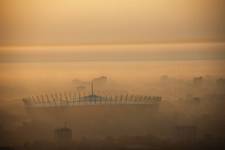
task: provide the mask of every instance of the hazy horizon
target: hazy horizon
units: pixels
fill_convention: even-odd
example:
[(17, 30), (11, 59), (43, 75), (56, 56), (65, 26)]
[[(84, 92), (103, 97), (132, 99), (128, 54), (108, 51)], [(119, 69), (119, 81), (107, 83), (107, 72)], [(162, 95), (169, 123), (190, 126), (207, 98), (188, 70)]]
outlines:
[(158, 61), (189, 60), (225, 60), (225, 43), (173, 43), (151, 44), (124, 44), (102, 45), (84, 45), (72, 46), (68, 45), (62, 46), (12, 46), (0, 47), (0, 62), (62, 62), (85, 61), (154, 61)]

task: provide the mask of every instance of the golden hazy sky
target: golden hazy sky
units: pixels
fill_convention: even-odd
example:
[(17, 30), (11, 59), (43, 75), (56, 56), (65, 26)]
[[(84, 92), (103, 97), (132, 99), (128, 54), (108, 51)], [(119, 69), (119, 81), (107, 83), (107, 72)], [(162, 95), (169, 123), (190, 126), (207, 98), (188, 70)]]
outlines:
[(0, 45), (20, 44), (24, 45), (41, 44), (103, 44), (108, 43), (112, 44), (125, 43), (174, 42), (218, 41), (225, 42), (225, 0), (0, 0)]

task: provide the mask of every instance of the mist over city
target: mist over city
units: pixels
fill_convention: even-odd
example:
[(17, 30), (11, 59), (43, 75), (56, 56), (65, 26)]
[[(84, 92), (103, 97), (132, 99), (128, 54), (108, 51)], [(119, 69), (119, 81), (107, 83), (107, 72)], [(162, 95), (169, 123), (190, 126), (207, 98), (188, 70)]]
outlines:
[(225, 43), (224, 1), (220, 0), (120, 0), (31, 0), (1, 0), (0, 5), (0, 141), (0, 150), (220, 150), (225, 149)]

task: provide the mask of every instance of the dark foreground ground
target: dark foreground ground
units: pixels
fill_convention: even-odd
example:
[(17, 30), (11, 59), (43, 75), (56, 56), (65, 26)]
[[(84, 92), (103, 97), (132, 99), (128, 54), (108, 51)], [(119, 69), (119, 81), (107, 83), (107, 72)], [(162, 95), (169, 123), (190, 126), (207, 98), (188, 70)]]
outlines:
[(169, 139), (165, 140), (160, 139), (150, 136), (139, 136), (134, 137), (121, 137), (115, 138), (111, 137), (107, 137), (103, 139), (91, 139), (85, 138), (85, 137), (79, 140), (60, 142), (37, 141), (32, 143), (25, 143), (22, 145), (12, 146), (0, 147), (0, 150), (221, 150), (225, 149), (225, 138), (215, 139), (211, 137), (205, 137), (205, 139), (200, 139), (192, 141), (188, 141), (182, 140), (174, 141), (173, 139), (167, 140)]

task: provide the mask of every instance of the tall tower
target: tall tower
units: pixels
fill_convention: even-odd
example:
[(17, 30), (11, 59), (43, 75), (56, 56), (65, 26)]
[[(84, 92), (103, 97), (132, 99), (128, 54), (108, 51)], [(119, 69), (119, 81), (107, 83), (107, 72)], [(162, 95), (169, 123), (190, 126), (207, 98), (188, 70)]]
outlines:
[(94, 96), (94, 90), (93, 83), (93, 79), (91, 82), (91, 95)]

